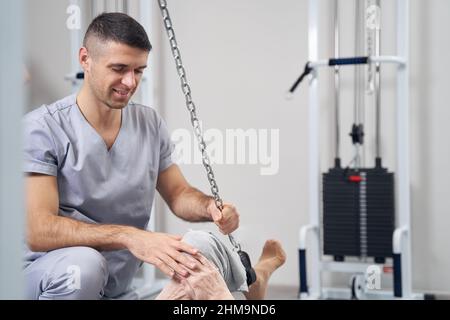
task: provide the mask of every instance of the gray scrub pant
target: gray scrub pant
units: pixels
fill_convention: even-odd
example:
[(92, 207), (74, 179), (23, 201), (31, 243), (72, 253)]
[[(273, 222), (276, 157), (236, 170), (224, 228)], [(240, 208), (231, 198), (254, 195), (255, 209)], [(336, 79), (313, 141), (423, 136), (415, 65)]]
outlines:
[[(108, 282), (108, 265), (103, 255), (98, 251), (89, 247), (69, 247), (51, 251), (29, 264), (24, 270), (26, 285), (26, 295), (28, 299), (77, 299), (88, 300), (108, 298), (104, 296), (104, 289)], [(213, 234), (205, 231), (189, 231), (183, 236), (183, 241), (200, 250), (202, 254), (216, 265), (223, 277), (230, 291), (247, 291), (245, 270), (239, 259), (238, 254), (227, 247)], [(136, 299), (137, 295), (131, 290), (113, 298), (123, 299)]]

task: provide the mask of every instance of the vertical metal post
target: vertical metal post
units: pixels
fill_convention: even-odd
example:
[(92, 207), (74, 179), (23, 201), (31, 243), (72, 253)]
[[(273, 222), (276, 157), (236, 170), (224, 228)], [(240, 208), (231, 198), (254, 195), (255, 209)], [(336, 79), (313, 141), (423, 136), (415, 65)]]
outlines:
[[(78, 51), (82, 44), (81, 28), (79, 29), (75, 29), (69, 30), (70, 34), (70, 47), (71, 53), (70, 51), (71, 63), (71, 73), (74, 75), (80, 71), (80, 67), (78, 59)], [(81, 11), (80, 17), (83, 22), (83, 12), (81, 8), (80, 0), (70, 0), (70, 5), (74, 5), (79, 7)], [(76, 93), (78, 91), (80, 83), (74, 79), (72, 85), (72, 93)]]
[(24, 10), (22, 0), (7, 1), (0, 12), (0, 43), (5, 44), (0, 51), (0, 102), (0, 228), (0, 299), (23, 299), (23, 275), (22, 270), (23, 248), (23, 226), (24, 220), (23, 197), (22, 162), (22, 140), (21, 119), (23, 114), (24, 96), (23, 84), (24, 68), (22, 56), (23, 52), (23, 21), (22, 17)]
[(91, 0), (90, 2), (91, 6), (92, 18), (93, 19), (98, 15), (104, 12), (105, 12), (109, 11), (106, 9), (108, 8), (107, 3), (105, 0)]
[(123, 13), (128, 14), (128, 5), (127, 0), (115, 0), (115, 12), (119, 12)]
[[(318, 90), (317, 71), (313, 70), (310, 78), (309, 95), (309, 144), (308, 148), (309, 160), (309, 216), (310, 224), (315, 226), (314, 238), (308, 250), (310, 257), (307, 258), (311, 262), (310, 283), (310, 288), (309, 292), (312, 297), (321, 297), (321, 291), (320, 252), (319, 217), (320, 213), (319, 200), (319, 183), (320, 179), (319, 156), (319, 103)], [(309, 61), (317, 61), (319, 45), (318, 38), (319, 6), (319, 0), (309, 0), (309, 7), (308, 12), (309, 20), (308, 24), (309, 34)]]
[(129, 14), (129, 11), (128, 0), (122, 0), (122, 8), (121, 12), (126, 13), (124, 14)]
[[(340, 129), (340, 71), (340, 66), (335, 66), (334, 70), (335, 82), (334, 80), (335, 90), (335, 144), (336, 142), (335, 149), (335, 162), (340, 158), (340, 135), (339, 137)], [(339, 58), (340, 54), (340, 49), (339, 14), (339, 0), (335, 0), (334, 15), (334, 52), (335, 58)]]
[(410, 210), (410, 178), (409, 149), (409, 13), (409, 0), (397, 0), (397, 47), (398, 55), (404, 59), (406, 63), (399, 67), (397, 85), (397, 163), (397, 187), (396, 191), (398, 196), (397, 205), (399, 214), (398, 219), (399, 227), (406, 229), (406, 232), (402, 246), (401, 264), (402, 284), (402, 289), (403, 297), (408, 298), (412, 297), (411, 245)]
[[(359, 124), (359, 114), (358, 114), (361, 98), (360, 99), (361, 93), (361, 70), (362, 66), (355, 65), (354, 68), (354, 112), (353, 116), (356, 124)], [(363, 56), (363, 53), (361, 49), (361, 25), (362, 27), (361, 18), (362, 14), (361, 12), (361, 8), (363, 5), (360, 0), (355, 0), (355, 56)]]
[[(380, 147), (381, 139), (380, 135), (381, 133), (381, 126), (380, 128), (381, 120), (381, 72), (380, 67), (381, 69), (381, 65), (378, 61), (375, 65), (375, 97), (376, 119), (376, 158), (379, 159), (381, 158), (381, 151)], [(379, 23), (375, 30), (375, 55), (380, 57), (381, 51), (381, 7), (380, 0), (376, 0), (376, 5), (379, 9), (380, 15), (379, 19), (380, 19)]]
[[(354, 68), (354, 111), (353, 116), (355, 125), (364, 125), (364, 95), (362, 87), (364, 75), (363, 70), (363, 66), (355, 65)], [(364, 1), (359, 0), (355, 0), (355, 56), (364, 56), (364, 47), (363, 43), (364, 33), (364, 20), (365, 12)], [(353, 145), (354, 151), (354, 168), (360, 168), (364, 163), (360, 158), (364, 158), (364, 152), (365, 150), (363, 146), (357, 143)], [(362, 153), (363, 157), (360, 157)]]

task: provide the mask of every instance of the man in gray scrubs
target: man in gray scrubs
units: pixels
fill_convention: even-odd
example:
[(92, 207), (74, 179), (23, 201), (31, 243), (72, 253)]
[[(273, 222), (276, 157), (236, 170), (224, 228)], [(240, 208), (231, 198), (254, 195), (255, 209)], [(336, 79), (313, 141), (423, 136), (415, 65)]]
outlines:
[(231, 204), (225, 204), (221, 213), (216, 207), (213, 199), (189, 185), (176, 165), (171, 162), (172, 145), (165, 123), (153, 109), (129, 101), (141, 80), (151, 46), (143, 27), (128, 15), (117, 13), (99, 15), (89, 26), (79, 53), (79, 60), (85, 75), (84, 83), (78, 94), (69, 96), (49, 105), (44, 105), (26, 115), (24, 119), (25, 136), (24, 145), (27, 198), (27, 243), (25, 269), (28, 297), (34, 299), (90, 299), (127, 297), (132, 279), (142, 262), (152, 264), (168, 276), (186, 278), (199, 267), (202, 258), (195, 247), (183, 241), (182, 236), (146, 231), (156, 188), (175, 215), (187, 221), (213, 221), (224, 235), (233, 231), (239, 226), (239, 214)]

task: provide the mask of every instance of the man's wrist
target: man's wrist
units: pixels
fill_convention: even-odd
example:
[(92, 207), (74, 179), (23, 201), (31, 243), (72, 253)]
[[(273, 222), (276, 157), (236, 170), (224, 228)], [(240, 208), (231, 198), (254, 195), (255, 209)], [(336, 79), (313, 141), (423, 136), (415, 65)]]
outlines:
[(214, 198), (211, 196), (206, 196), (205, 206), (206, 208), (207, 217), (209, 220), (210, 221), (214, 221), (213, 217), (212, 216), (212, 210), (216, 208), (216, 206)]
[(128, 249), (131, 245), (132, 241), (134, 235), (138, 229), (130, 226), (122, 226), (120, 231), (117, 234), (117, 240), (120, 246), (121, 246)]

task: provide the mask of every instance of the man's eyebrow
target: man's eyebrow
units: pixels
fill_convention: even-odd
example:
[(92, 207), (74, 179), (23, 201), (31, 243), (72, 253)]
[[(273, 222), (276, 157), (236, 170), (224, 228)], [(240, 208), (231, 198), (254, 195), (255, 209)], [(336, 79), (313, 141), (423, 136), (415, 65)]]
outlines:
[(107, 66), (109, 67), (119, 67), (123, 68), (128, 66), (129, 65), (118, 63), (112, 63)]
[[(128, 65), (119, 63), (112, 63), (107, 66), (110, 67), (124, 68), (128, 67)], [(146, 65), (142, 65), (144, 66), (140, 66), (136, 69), (144, 69), (148, 66)]]

